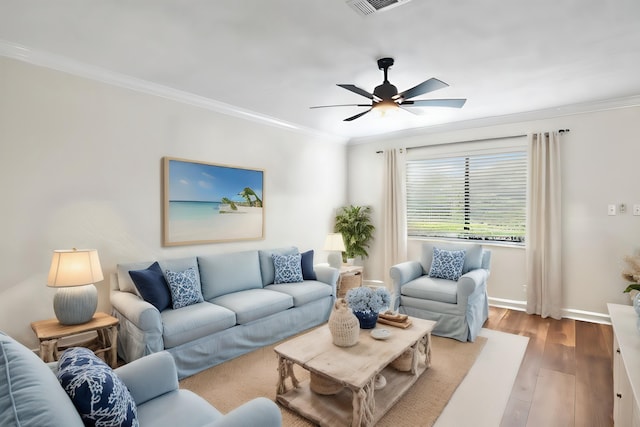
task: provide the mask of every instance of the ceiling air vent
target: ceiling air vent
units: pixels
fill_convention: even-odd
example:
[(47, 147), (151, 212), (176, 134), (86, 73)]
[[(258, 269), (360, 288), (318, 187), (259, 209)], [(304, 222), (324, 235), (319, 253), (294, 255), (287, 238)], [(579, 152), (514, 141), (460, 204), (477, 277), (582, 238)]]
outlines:
[(365, 16), (373, 14), (382, 11), (387, 10), (405, 3), (409, 2), (411, 0), (347, 0), (347, 4), (359, 14)]

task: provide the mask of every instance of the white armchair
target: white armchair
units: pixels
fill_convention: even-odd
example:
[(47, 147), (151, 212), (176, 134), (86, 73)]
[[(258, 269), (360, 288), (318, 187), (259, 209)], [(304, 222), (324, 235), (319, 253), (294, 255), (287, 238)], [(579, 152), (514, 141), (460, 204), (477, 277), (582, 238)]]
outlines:
[[(421, 261), (409, 261), (393, 266), (390, 270), (394, 288), (393, 309), (411, 316), (437, 321), (433, 334), (452, 338), (462, 341), (474, 341), (488, 316), (488, 301), (486, 281), (489, 275), (491, 252), (478, 244), (423, 243)], [(461, 274), (457, 280), (453, 280), (429, 276), (433, 259), (434, 247), (446, 251), (465, 251)]]

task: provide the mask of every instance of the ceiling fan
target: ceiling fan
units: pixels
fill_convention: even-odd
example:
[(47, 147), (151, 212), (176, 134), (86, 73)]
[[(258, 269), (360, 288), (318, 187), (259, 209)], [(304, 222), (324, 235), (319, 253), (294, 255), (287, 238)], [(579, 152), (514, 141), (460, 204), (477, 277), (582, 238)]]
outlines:
[(344, 121), (352, 121), (373, 110), (379, 110), (383, 112), (393, 109), (402, 108), (415, 114), (415, 111), (411, 111), (406, 107), (442, 107), (461, 108), (465, 103), (467, 99), (440, 99), (418, 100), (409, 100), (411, 98), (449, 86), (449, 85), (435, 78), (431, 78), (409, 89), (399, 93), (396, 87), (388, 81), (388, 70), (394, 63), (394, 58), (382, 58), (377, 61), (379, 69), (383, 70), (384, 74), (384, 79), (383, 83), (375, 88), (372, 94), (352, 84), (336, 84), (341, 87), (371, 100), (371, 104), (342, 104), (310, 107), (310, 109), (346, 106), (369, 107), (369, 109), (365, 111), (344, 119)]

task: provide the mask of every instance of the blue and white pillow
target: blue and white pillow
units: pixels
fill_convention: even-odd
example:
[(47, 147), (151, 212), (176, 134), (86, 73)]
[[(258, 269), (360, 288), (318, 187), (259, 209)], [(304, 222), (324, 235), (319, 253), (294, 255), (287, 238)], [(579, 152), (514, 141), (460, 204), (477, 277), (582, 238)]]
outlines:
[(139, 426), (135, 402), (126, 386), (110, 367), (89, 349), (80, 347), (74, 347), (66, 350), (59, 359), (57, 377), (63, 388), (69, 396), (86, 426), (127, 426)]
[(194, 268), (191, 267), (181, 272), (176, 272), (169, 270), (164, 271), (170, 289), (172, 300), (172, 308), (177, 309), (204, 301), (201, 289), (201, 286), (198, 280), (198, 276)]
[(291, 255), (281, 255), (273, 254), (272, 256), (274, 264), (275, 272), (274, 284), (289, 283), (303, 282), (303, 277), (301, 265), (301, 254)]
[(433, 249), (433, 258), (429, 274), (430, 277), (439, 278), (457, 281), (462, 274), (466, 251), (464, 250), (453, 250), (451, 251), (439, 249), (435, 247)]

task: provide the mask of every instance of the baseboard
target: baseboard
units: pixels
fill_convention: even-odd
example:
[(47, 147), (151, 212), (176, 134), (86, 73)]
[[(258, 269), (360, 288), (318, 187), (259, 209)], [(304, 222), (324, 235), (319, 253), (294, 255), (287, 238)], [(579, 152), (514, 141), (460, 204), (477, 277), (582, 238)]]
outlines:
[[(608, 314), (572, 309), (562, 309), (562, 317), (575, 320), (604, 324), (611, 324), (610, 318)], [(503, 308), (519, 311), (526, 311), (526, 301), (513, 300), (507, 299), (489, 297), (489, 305), (494, 307)]]

